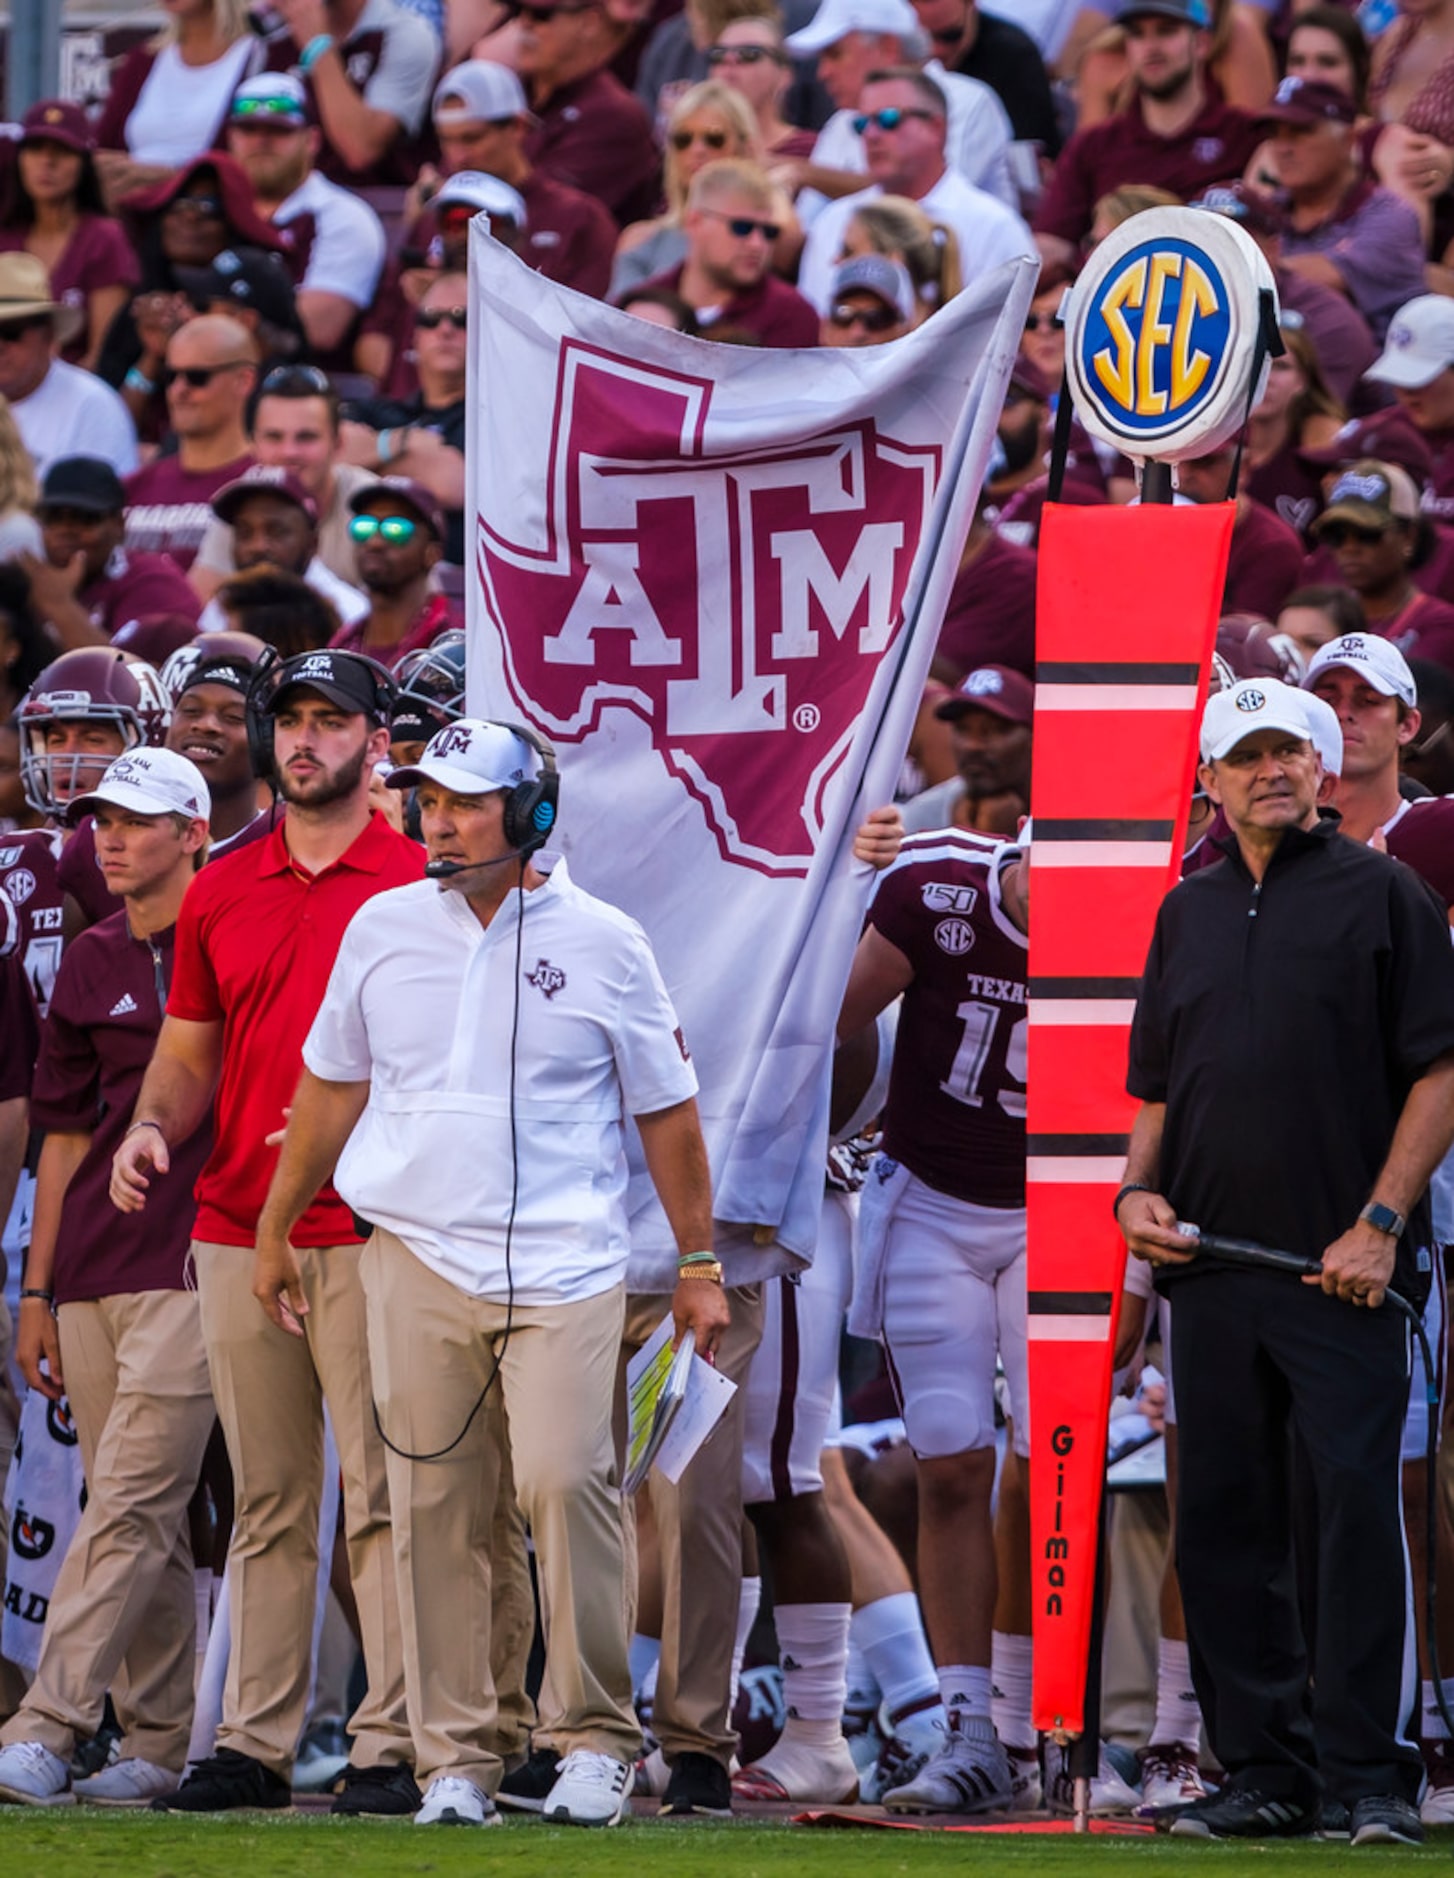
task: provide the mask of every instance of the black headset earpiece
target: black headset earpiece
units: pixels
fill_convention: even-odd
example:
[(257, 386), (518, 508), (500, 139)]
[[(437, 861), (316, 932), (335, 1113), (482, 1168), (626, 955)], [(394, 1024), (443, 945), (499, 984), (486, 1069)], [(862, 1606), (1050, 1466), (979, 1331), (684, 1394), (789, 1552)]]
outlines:
[(557, 820), (559, 794), (559, 776), (554, 745), (543, 735), (516, 723), (493, 719), (535, 751), (540, 763), (540, 775), (517, 784), (507, 795), (503, 810), (502, 831), (507, 841), (525, 858), (545, 845)]
[(264, 708), (265, 700), (271, 697), (273, 688), (269, 684), (270, 677), (283, 663), (274, 647), (268, 646), (259, 660), (245, 699), (246, 734), (251, 765), (254, 776), (276, 788), (273, 740), (273, 722), (271, 713)]

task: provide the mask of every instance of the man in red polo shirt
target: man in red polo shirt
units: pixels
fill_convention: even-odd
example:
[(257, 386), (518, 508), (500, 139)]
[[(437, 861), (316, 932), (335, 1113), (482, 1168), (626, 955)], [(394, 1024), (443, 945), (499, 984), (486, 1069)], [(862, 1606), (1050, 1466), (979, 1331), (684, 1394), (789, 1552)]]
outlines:
[(1125, 183), (1154, 184), (1189, 202), (1211, 185), (1240, 176), (1262, 138), (1258, 119), (1210, 94), (1206, 70), (1210, 49), (1211, 8), (1207, 0), (1124, 0), (1115, 17), (1126, 30), (1126, 54), (1134, 96), (1121, 113), (1077, 133), (1062, 152), (1033, 221), (1037, 242), (1046, 261), (1072, 262), (1090, 229), (1097, 200)]
[(683, 226), (689, 245), (684, 263), (646, 283), (646, 289), (667, 288), (691, 306), (706, 337), (728, 329), (749, 334), (766, 347), (816, 347), (819, 341), (819, 316), (809, 300), (771, 274), (773, 246), (780, 232), (778, 193), (764, 172), (751, 162), (728, 158), (705, 166), (690, 184)]
[(383, 1446), (374, 1425), (356, 1225), (331, 1186), (321, 1190), (297, 1232), (310, 1308), (304, 1340), (281, 1335), (257, 1310), (251, 1295), (252, 1245), (285, 1117), (300, 1071), (302, 1048), (350, 917), (372, 895), (422, 877), (423, 854), (367, 805), (373, 766), (387, 754), (392, 687), (370, 660), (328, 650), (284, 660), (256, 709), (286, 808), (281, 826), (198, 875), (181, 910), (168, 1015), (113, 1171), (112, 1198), (124, 1213), (144, 1207), (150, 1187), (169, 1178), (172, 1146), (192, 1133), (216, 1095), (216, 1145), (198, 1182), (193, 1251), (212, 1384), (236, 1480), (237, 1504), (229, 1573), (233, 1646), (216, 1749), (159, 1808), (192, 1812), (289, 1805), (291, 1764), (307, 1710), (323, 1467), (323, 1404), (326, 1399), (342, 1464), (346, 1532), (369, 1686), (349, 1725), (354, 1749), (334, 1811), (410, 1814), (420, 1803), (412, 1772)]

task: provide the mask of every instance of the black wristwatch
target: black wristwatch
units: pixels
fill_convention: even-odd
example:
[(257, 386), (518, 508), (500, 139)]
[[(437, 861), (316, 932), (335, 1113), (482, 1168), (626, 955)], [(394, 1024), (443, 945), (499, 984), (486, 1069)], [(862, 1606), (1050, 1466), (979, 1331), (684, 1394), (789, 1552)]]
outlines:
[(1379, 1232), (1395, 1239), (1402, 1237), (1406, 1227), (1405, 1217), (1392, 1208), (1377, 1201), (1370, 1201), (1360, 1212), (1359, 1219), (1370, 1224)]

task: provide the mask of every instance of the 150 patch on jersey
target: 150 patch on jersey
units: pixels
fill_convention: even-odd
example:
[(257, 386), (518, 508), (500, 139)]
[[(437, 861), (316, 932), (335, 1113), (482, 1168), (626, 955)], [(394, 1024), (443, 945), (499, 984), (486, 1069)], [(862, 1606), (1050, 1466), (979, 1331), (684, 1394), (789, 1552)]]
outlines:
[(921, 889), (923, 904), (929, 911), (967, 915), (972, 911), (978, 896), (978, 889), (972, 886), (949, 882), (928, 882)]

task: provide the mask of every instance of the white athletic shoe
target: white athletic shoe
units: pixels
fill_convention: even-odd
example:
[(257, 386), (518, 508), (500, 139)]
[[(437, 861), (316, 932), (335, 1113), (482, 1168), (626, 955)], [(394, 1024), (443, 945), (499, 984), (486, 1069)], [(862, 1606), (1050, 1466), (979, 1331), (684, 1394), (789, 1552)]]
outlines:
[(658, 1744), (634, 1764), (634, 1791), (637, 1796), (660, 1799), (664, 1797), (670, 1780), (670, 1771), (663, 1751)]
[(588, 1826), (609, 1826), (617, 1824), (628, 1811), (634, 1776), (633, 1765), (606, 1754), (580, 1749), (568, 1754), (561, 1763), (557, 1779), (543, 1807), (543, 1817), (561, 1823)]
[(1152, 1818), (1164, 1808), (1191, 1804), (1206, 1797), (1206, 1789), (1200, 1773), (1196, 1751), (1176, 1742), (1150, 1744), (1140, 1755), (1142, 1776), (1141, 1795), (1134, 1809), (1135, 1817)]
[(71, 1790), (67, 1763), (38, 1742), (26, 1740), (0, 1749), (0, 1802), (45, 1807), (75, 1804), (75, 1797)]
[(1420, 1821), (1425, 1825), (1442, 1826), (1454, 1824), (1454, 1755), (1449, 1752), (1451, 1744), (1443, 1739), (1424, 1743), (1423, 1751), (1428, 1784), (1419, 1808)]
[(438, 1776), (430, 1783), (421, 1806), (414, 1815), (413, 1823), (417, 1826), (437, 1824), (455, 1826), (498, 1826), (502, 1821), (492, 1802), (473, 1782), (457, 1776)]
[(77, 1800), (99, 1805), (143, 1807), (154, 1798), (174, 1793), (180, 1785), (180, 1776), (175, 1772), (139, 1758), (126, 1758), (113, 1761), (93, 1775), (73, 1782), (72, 1791)]
[(847, 1741), (840, 1735), (834, 1743), (821, 1745), (788, 1738), (785, 1732), (765, 1755), (740, 1770), (731, 1781), (734, 1798), (751, 1802), (787, 1802), (830, 1806), (856, 1803), (859, 1796), (859, 1773)]
[(860, 1801), (871, 1804), (881, 1802), (888, 1791), (911, 1782), (943, 1748), (948, 1724), (942, 1707), (926, 1714), (921, 1712), (900, 1721), (896, 1727), (889, 1722), (886, 1710), (879, 1717), (883, 1737), (877, 1761), (869, 1771), (860, 1775)]
[(895, 1812), (974, 1814), (1011, 1805), (1013, 1786), (1007, 1755), (988, 1724), (978, 1724), (974, 1737), (952, 1724), (946, 1732), (943, 1746), (913, 1779), (884, 1793), (883, 1806)]
[[(1141, 1792), (1121, 1775), (1102, 1741), (1100, 1747), (1097, 1773), (1090, 1782), (1090, 1813), (1096, 1817), (1119, 1817), (1134, 1814), (1142, 1799)], [(1049, 1803), (1051, 1810), (1061, 1814), (1074, 1812), (1074, 1779), (1070, 1772), (1070, 1753), (1068, 1748), (1053, 1749), (1055, 1757), (1052, 1770)]]

